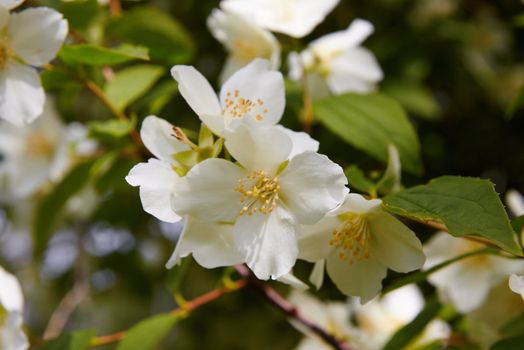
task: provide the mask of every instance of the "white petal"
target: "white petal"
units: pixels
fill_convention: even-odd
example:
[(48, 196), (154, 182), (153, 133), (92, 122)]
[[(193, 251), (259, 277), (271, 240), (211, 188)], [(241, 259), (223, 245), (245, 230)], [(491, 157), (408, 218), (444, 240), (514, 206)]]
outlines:
[(361, 298), (361, 303), (365, 303), (378, 294), (382, 287), (381, 282), (385, 277), (387, 272), (387, 268), (374, 259), (364, 259), (350, 264), (346, 261), (341, 260), (336, 253), (327, 258), (327, 271), (331, 279), (337, 286), (340, 291), (346, 295), (351, 296), (356, 296)]
[(310, 151), (317, 152), (319, 148), (319, 142), (315, 140), (308, 134), (304, 132), (297, 132), (290, 129), (286, 128), (281, 125), (276, 125), (276, 129), (277, 128), (285, 132), (289, 136), (292, 141), (293, 145), (289, 158), (292, 158), (297, 155), (306, 151)]
[(22, 314), (16, 310), (15, 312), (11, 312), (6, 315), (3, 326), (0, 330), (0, 345), (3, 345), (3, 350), (24, 350), (29, 349), (29, 343), (27, 337), (23, 331), (22, 327), (23, 321)]
[(285, 97), (284, 80), (280, 72), (270, 70), (270, 66), (268, 61), (263, 59), (255, 59), (245, 67), (239, 70), (228, 79), (221, 88), (220, 95), (221, 104), (224, 108), (224, 116), (226, 119), (226, 125), (235, 120), (246, 119), (262, 125), (275, 125), (280, 121), (285, 107)]
[(180, 179), (169, 163), (152, 158), (148, 160), (148, 163), (140, 163), (134, 166), (126, 177), (126, 181), (133, 186), (140, 186), (140, 197), (144, 210), (154, 216), (163, 221), (170, 222), (175, 222), (180, 220), (180, 216), (172, 209), (172, 201), (174, 189), (178, 186)]
[(294, 265), (298, 255), (297, 232), (299, 228), (295, 220), (286, 209), (281, 206), (277, 206), (271, 213), (267, 214), (256, 213), (252, 216), (246, 215), (239, 217), (234, 227), (234, 238), (239, 250), (244, 257), (245, 262), (259, 279), (267, 280), (268, 278), (276, 279), (289, 273)]
[(278, 281), (288, 285), (297, 290), (303, 291), (308, 289), (309, 288), (307, 284), (306, 284), (296, 277), (290, 272), (290, 273), (284, 275), (276, 279), (278, 280)]
[[(185, 225), (183, 233), (177, 243), (178, 254), (182, 257), (192, 254), (195, 260), (202, 266), (206, 268), (212, 268), (224, 266), (231, 266), (237, 264), (241, 264), (243, 260), (236, 247), (233, 238), (233, 226), (228, 224), (207, 223), (189, 218)], [(168, 269), (174, 265), (173, 261), (168, 262)]]
[(339, 53), (344, 50), (350, 49), (359, 45), (372, 33), (374, 29), (372, 24), (368, 21), (360, 19), (355, 19), (346, 30), (328, 34), (310, 43), (311, 47), (320, 58), (326, 55), (326, 54), (331, 55)]
[(15, 8), (24, 2), (26, 0), (0, 0), (0, 6), (2, 6), (10, 10), (14, 9)]
[(346, 195), (343, 203), (339, 209), (337, 209), (337, 213), (341, 213), (348, 212), (358, 214), (366, 214), (380, 212), (381, 210), (382, 201), (379, 199), (371, 199), (369, 200), (359, 194), (354, 193), (350, 193)]
[(45, 97), (44, 91), (41, 85), (39, 75), (33, 68), (19, 64), (11, 64), (5, 69), (0, 71), (0, 117), (19, 127), (31, 123), (43, 112)]
[(327, 77), (327, 82), (331, 90), (336, 94), (341, 94), (347, 92), (367, 93), (373, 91), (376, 85), (383, 77), (383, 73), (373, 54), (368, 50), (362, 47), (358, 47), (349, 50), (331, 60), (329, 64), (329, 73)]
[(337, 207), (343, 200), (348, 191), (346, 186), (347, 180), (341, 167), (330, 160), (324, 155), (308, 151), (295, 156), (290, 162), (279, 178), (281, 189), (281, 199), (296, 216), (301, 224), (311, 224), (316, 222), (322, 218), (327, 212)]
[(318, 290), (322, 285), (324, 280), (325, 260), (323, 259), (324, 260), (320, 260), (315, 263), (310, 275), (309, 280)]
[(173, 203), (173, 207), (177, 213), (190, 215), (197, 219), (208, 222), (224, 221), (227, 222), (233, 221), (238, 215), (242, 207), (240, 200), (240, 193), (235, 191), (239, 179), (246, 176), (242, 169), (233, 163), (222, 159), (212, 158), (204, 161), (196, 165), (183, 177), (175, 189), (175, 197)]
[(52, 9), (44, 7), (30, 8), (17, 13), (12, 14), (9, 23), (9, 35), (11, 48), (30, 65), (39, 66), (43, 65), (51, 61), (56, 55), (63, 43), (68, 33), (68, 22), (63, 18), (62, 14)]
[(233, 13), (221, 11), (215, 8), (208, 18), (207, 25), (214, 37), (224, 45), (231, 54), (221, 76), (222, 83), (237, 70), (243, 67), (256, 58), (264, 58), (270, 61), (272, 69), (278, 69), (280, 64), (280, 47), (278, 42), (274, 36), (268, 31), (263, 29), (248, 19)]
[(315, 262), (327, 258), (334, 248), (329, 243), (332, 237), (334, 229), (340, 225), (341, 221), (335, 216), (328, 215), (313, 225), (302, 225), (301, 234), (299, 237), (299, 258), (311, 262)]
[(16, 311), (21, 312), (23, 311), (23, 296), (21, 287), (16, 277), (0, 267), (0, 307), (4, 309), (8, 312), (12, 312)]
[(393, 216), (385, 212), (372, 215), (368, 220), (369, 226), (371, 233), (370, 250), (370, 254), (378, 260), (384, 265), (393, 270), (405, 273), (421, 268), (424, 264), (425, 258), (420, 241), (412, 231), (401, 222)]
[(519, 216), (524, 215), (524, 197), (518, 191), (514, 190), (509, 190), (506, 194), (505, 199), (506, 203), (511, 212), (514, 216)]
[(189, 105), (202, 121), (216, 134), (221, 135), (224, 128), (224, 121), (222, 115), (222, 110), (215, 92), (205, 77), (192, 66), (176, 65), (171, 70), (172, 77), (179, 83), (178, 87), (179, 91)]
[(275, 127), (251, 127), (243, 123), (233, 130), (227, 130), (225, 138), (225, 144), (227, 149), (236, 160), (249, 171), (258, 170), (263, 170), (271, 175), (275, 174), (280, 165), (287, 160), (293, 147), (291, 139), (281, 130)]
[(524, 301), (524, 276), (515, 274), (511, 274), (509, 278), (509, 286), (512, 291), (520, 295), (523, 299)]
[(288, 75), (291, 80), (295, 81), (299, 81), (301, 80), (304, 73), (304, 69), (302, 60), (301, 55), (297, 52), (290, 52), (287, 57), (288, 61)]
[(189, 150), (191, 148), (174, 137), (173, 125), (166, 121), (155, 116), (149, 116), (144, 119), (141, 127), (140, 134), (142, 140), (147, 149), (156, 157), (167, 162), (172, 163), (174, 162), (173, 155), (178, 152)]

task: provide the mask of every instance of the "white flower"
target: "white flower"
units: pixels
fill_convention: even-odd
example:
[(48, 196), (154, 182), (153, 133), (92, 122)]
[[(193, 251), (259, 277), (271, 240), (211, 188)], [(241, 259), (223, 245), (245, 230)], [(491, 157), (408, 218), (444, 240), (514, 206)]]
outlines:
[(86, 128), (80, 124), (75, 123), (65, 126), (58, 117), (51, 98), (47, 98), (43, 113), (35, 122), (24, 128), (17, 128), (6, 122), (0, 120), (0, 201), (18, 200), (29, 196), (34, 193), (47, 182), (55, 182), (61, 179), (77, 154), (87, 154), (93, 151), (97, 144), (92, 141), (86, 140), (87, 132)]
[(382, 210), (381, 205), (381, 200), (377, 199), (368, 200), (358, 194), (348, 194), (340, 207), (330, 213), (315, 225), (303, 226), (303, 234), (300, 238), (300, 258), (313, 262), (320, 262), (315, 275), (317, 282), (321, 279), (321, 273), (324, 259), (326, 259), (327, 271), (332, 280), (345, 295), (359, 296), (364, 304), (380, 292), (382, 279), (385, 278), (388, 268), (400, 272), (408, 272), (421, 267), (425, 259), (420, 242), (413, 232), (393, 216)]
[[(355, 301), (353, 305), (356, 322), (359, 329), (365, 338), (366, 349), (381, 350), (393, 335), (401, 328), (412, 321), (424, 308), (425, 301), (421, 292), (415, 285), (408, 285), (391, 292), (382, 297), (377, 297), (366, 304), (362, 305)], [(447, 338), (451, 332), (449, 326), (444, 322), (440, 320), (432, 320), (421, 333), (406, 349), (413, 349), (433, 341)]]
[(507, 335), (501, 333), (500, 330), (504, 325), (518, 317), (524, 313), (524, 303), (521, 296), (512, 292), (508, 287), (507, 280), (504, 280), (489, 292), (482, 305), (466, 315), (468, 337), (475, 341), (479, 345), (481, 350), (488, 350), (495, 342), (503, 337), (507, 337)]
[(509, 190), (506, 194), (505, 199), (506, 203), (512, 214), (516, 217), (523, 215), (524, 215), (524, 197), (518, 191), (514, 190)]
[[(338, 339), (346, 342), (353, 348), (365, 350), (367, 348), (359, 329), (353, 326), (350, 321), (351, 317), (350, 308), (348, 304), (341, 302), (323, 302), (306, 293), (293, 290), (288, 299), (291, 303), (297, 307), (300, 315), (307, 319), (311, 320), (318, 326), (322, 328)], [(323, 340), (299, 323), (289, 319), (293, 326), (306, 335), (298, 345), (295, 350), (330, 350), (333, 346), (326, 344)]]
[(27, 338), (22, 329), (23, 315), (23, 294), (19, 283), (15, 276), (12, 275), (0, 267), (0, 349), (5, 350), (24, 350), (29, 348), (29, 344)]
[(280, 45), (274, 36), (268, 31), (264, 30), (248, 19), (233, 13), (228, 12), (215, 9), (208, 18), (207, 24), (214, 37), (224, 45), (230, 54), (225, 64), (220, 76), (220, 81), (223, 82), (235, 72), (249, 63), (256, 58), (263, 58), (269, 60), (271, 69), (278, 69), (280, 65)]
[(163, 221), (170, 222), (176, 222), (182, 218), (173, 210), (171, 203), (173, 194), (179, 178), (179, 176), (174, 169), (178, 164), (172, 156), (176, 153), (191, 149), (188, 145), (180, 141), (174, 136), (173, 127), (170, 123), (155, 116), (149, 116), (144, 119), (141, 129), (141, 138), (145, 146), (156, 158), (150, 158), (147, 163), (140, 163), (134, 166), (125, 178), (128, 183), (133, 186), (139, 186), (140, 196), (144, 210), (154, 216)]
[[(506, 280), (510, 273), (521, 271), (524, 266), (521, 261), (501, 257), (489, 254), (482, 254), (462, 259), (430, 275), (427, 280), (436, 287), (441, 298), (445, 301), (450, 302), (460, 313), (467, 313), (482, 305), (491, 288)], [(483, 248), (482, 244), (451, 236), (444, 232), (438, 232), (424, 247), (424, 251), (427, 257), (427, 261), (424, 268), (428, 269), (438, 264), (463, 254)]]
[(262, 125), (275, 125), (280, 121), (285, 107), (285, 93), (282, 73), (269, 70), (269, 61), (261, 59), (255, 59), (249, 64), (232, 75), (223, 85), (220, 92), (220, 100), (207, 80), (196, 70), (192, 67), (179, 65), (172, 68), (171, 73), (179, 84), (179, 90), (186, 101), (203, 122), (217, 135), (223, 136), (225, 129), (235, 122), (246, 121)]
[(192, 168), (176, 187), (173, 207), (177, 213), (190, 215), (196, 219), (208, 222), (220, 222), (233, 223), (233, 236), (235, 244), (243, 259), (259, 279), (278, 278), (290, 272), (298, 254), (297, 236), (300, 230), (300, 224), (313, 223), (319, 220), (330, 210), (339, 205), (347, 191), (347, 181), (341, 168), (326, 157), (311, 151), (307, 151), (290, 158), (293, 146), (292, 140), (284, 131), (274, 127), (251, 128), (243, 124), (227, 133), (225, 144), (227, 149), (239, 164), (222, 159), (207, 159)]
[(43, 111), (45, 96), (38, 73), (33, 66), (43, 66), (54, 58), (66, 37), (68, 30), (68, 24), (61, 14), (52, 9), (43, 7), (27, 9), (11, 15), (9, 11), (24, 1), (15, 1), (1, 0), (0, 5), (0, 119), (4, 119), (17, 126), (22, 126), (35, 120)]
[(524, 301), (524, 276), (515, 274), (511, 274), (509, 278), (509, 288), (515, 293), (519, 294), (523, 299)]
[(219, 4), (223, 9), (240, 14), (259, 25), (272, 31), (282, 33), (299, 38), (303, 37), (310, 33), (333, 9), (338, 4), (339, 0), (233, 0), (224, 0)]
[(293, 53), (289, 54), (290, 78), (298, 81), (305, 77), (307, 86), (313, 98), (317, 99), (328, 96), (330, 92), (336, 95), (348, 92), (366, 93), (375, 90), (376, 85), (383, 77), (383, 73), (372, 52), (360, 46), (363, 41), (373, 32), (373, 26), (370, 22), (356, 18), (346, 30), (329, 34), (312, 42), (307, 49), (299, 54)]

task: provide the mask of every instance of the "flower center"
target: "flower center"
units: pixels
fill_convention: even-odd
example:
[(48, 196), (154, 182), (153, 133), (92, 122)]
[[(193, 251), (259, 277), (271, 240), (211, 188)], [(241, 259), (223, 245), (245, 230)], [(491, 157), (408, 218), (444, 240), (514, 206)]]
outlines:
[(346, 213), (342, 217), (345, 221), (337, 228), (333, 230), (333, 235), (329, 243), (331, 245), (338, 249), (339, 249), (339, 258), (343, 261), (348, 261), (350, 265), (355, 262), (360, 261), (369, 257), (368, 243), (371, 236), (367, 218), (365, 214)]
[(236, 39), (233, 43), (233, 54), (238, 60), (245, 61), (250, 61), (258, 57), (262, 57), (269, 58), (270, 54), (253, 43), (249, 41), (240, 39)]
[(9, 62), (14, 57), (14, 53), (10, 47), (8, 45), (7, 41), (4, 39), (0, 38), (0, 70), (2, 70), (6, 68)]
[(26, 139), (26, 154), (31, 158), (50, 157), (54, 150), (55, 146), (53, 142), (43, 133), (31, 133)]
[(264, 115), (270, 111), (263, 106), (265, 102), (261, 99), (253, 100), (241, 97), (237, 89), (232, 92), (228, 91), (225, 98), (224, 103), (225, 105), (223, 111), (224, 114), (234, 119), (243, 118), (246, 114), (251, 113), (255, 114), (255, 118), (258, 122), (264, 119)]
[(240, 198), (240, 202), (244, 205), (240, 211), (240, 215), (247, 213), (248, 215), (252, 215), (257, 212), (264, 214), (267, 214), (271, 212), (275, 209), (279, 197), (278, 192), (280, 188), (277, 177), (269, 177), (263, 170), (258, 170), (253, 172), (246, 178), (239, 179), (238, 186), (234, 189), (241, 194)]

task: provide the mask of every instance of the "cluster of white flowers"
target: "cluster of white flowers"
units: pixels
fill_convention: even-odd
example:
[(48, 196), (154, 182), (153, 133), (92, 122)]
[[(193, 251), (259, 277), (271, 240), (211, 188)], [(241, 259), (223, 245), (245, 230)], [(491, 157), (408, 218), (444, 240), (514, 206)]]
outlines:
[(36, 67), (40, 67), (50, 62), (55, 56), (63, 43), (68, 32), (68, 23), (58, 11), (44, 7), (31, 8), (15, 13), (10, 12), (25, 0), (0, 0), (0, 119), (4, 119), (17, 126), (21, 126), (31, 123), (42, 113), (44, 108), (45, 96)]
[[(326, 260), (328, 273), (344, 293), (370, 300), (380, 291), (388, 267), (404, 273), (421, 267), (424, 261), (421, 245), (414, 233), (391, 215), (384, 212), (378, 199), (368, 200), (358, 194), (348, 194), (347, 180), (341, 167), (317, 152), (319, 144), (304, 133), (292, 131), (278, 124), (283, 112), (285, 103), (284, 81), (280, 72), (270, 70), (270, 61), (256, 59), (230, 77), (223, 85), (218, 96), (205, 78), (191, 66), (174, 66), (171, 73), (178, 82), (181, 94), (203, 123), (224, 142), (226, 159), (208, 155), (188, 166), (179, 162), (177, 155), (195, 152), (202, 157), (201, 146), (192, 145), (169, 123), (154, 116), (147, 117), (143, 122), (141, 135), (145, 145), (155, 157), (134, 167), (126, 178), (131, 185), (139, 186), (144, 209), (161, 220), (172, 222), (185, 218), (185, 228), (168, 266), (172, 265), (191, 253), (197, 262), (208, 268), (246, 263), (259, 279), (278, 279), (288, 275), (299, 258), (322, 265)], [(318, 277), (322, 272), (315, 271), (317, 285), (321, 284)]]

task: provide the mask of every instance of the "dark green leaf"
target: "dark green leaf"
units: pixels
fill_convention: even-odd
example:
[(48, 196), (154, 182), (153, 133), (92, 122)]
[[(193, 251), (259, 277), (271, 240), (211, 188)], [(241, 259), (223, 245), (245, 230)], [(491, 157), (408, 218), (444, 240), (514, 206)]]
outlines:
[(109, 25), (107, 29), (107, 36), (111, 38), (117, 39), (148, 47), (152, 59), (165, 64), (170, 65), (187, 62), (192, 57), (194, 50), (194, 45), (192, 39), (183, 27), (172, 17), (156, 8), (147, 6), (138, 7), (126, 12), (123, 16)]
[(175, 315), (171, 314), (160, 314), (162, 315), (157, 315), (142, 321), (130, 329), (124, 339), (117, 346), (116, 350), (149, 350), (154, 348), (168, 333), (174, 325), (177, 319)]
[(94, 19), (99, 15), (100, 11), (100, 6), (97, 0), (84, 0), (86, 1), (65, 2), (61, 2), (60, 5), (59, 10), (69, 22), (69, 26), (75, 28), (76, 30), (80, 29), (84, 29), (89, 26)]
[(506, 119), (511, 119), (519, 108), (521, 108), (524, 104), (524, 86), (522, 86), (519, 90), (516, 96), (506, 110), (505, 117), (506, 115)]
[(45, 90), (60, 89), (66, 89), (77, 88), (81, 87), (80, 82), (72, 79), (72, 77), (65, 72), (55, 69), (51, 70), (44, 70), (41, 74), (41, 78), (42, 84)]
[(348, 143), (382, 161), (387, 163), (388, 157), (388, 144), (395, 145), (399, 153), (402, 165), (409, 172), (419, 175), (422, 171), (422, 165), (420, 157), (420, 145), (417, 135), (406, 114), (400, 104), (391, 98), (381, 94), (376, 93), (367, 95), (353, 94), (348, 94), (330, 97), (315, 103), (315, 116), (332, 131)]
[(136, 104), (136, 110), (142, 111), (142, 115), (155, 115), (159, 114), (162, 110), (178, 91), (178, 87), (174, 79), (163, 81), (158, 84), (150, 90), (148, 91), (146, 95), (139, 100)]
[(112, 65), (126, 62), (138, 59), (145, 60), (149, 59), (147, 48), (139, 46), (124, 45), (114, 48), (107, 48), (91, 44), (81, 44), (79, 45), (64, 45), (60, 51), (59, 56), (66, 64), (71, 65), (80, 64), (94, 66)]
[(91, 338), (95, 337), (96, 331), (94, 330), (83, 330), (79, 331), (62, 335), (45, 343), (39, 350), (83, 350), (88, 348), (90, 343)]
[(133, 102), (147, 92), (165, 72), (163, 67), (148, 65), (136, 65), (119, 70), (113, 79), (107, 83), (104, 89), (107, 97), (118, 110), (123, 110)]
[(490, 349), (491, 350), (522, 350), (524, 342), (524, 335), (503, 339), (495, 343)]
[(76, 165), (63, 179), (56, 187), (39, 202), (37, 206), (33, 223), (33, 233), (35, 245), (35, 252), (39, 255), (43, 250), (51, 237), (56, 227), (57, 221), (63, 210), (69, 198), (80, 191), (89, 181), (91, 169), (95, 165), (95, 161), (88, 161)]
[(399, 192), (390, 194), (384, 197), (383, 203), (387, 210), (396, 214), (420, 221), (436, 221), (444, 224), (452, 235), (458, 237), (470, 235), (479, 236), (487, 239), (511, 253), (521, 256), (522, 252), (503, 206), (498, 195), (495, 191), (494, 186), (490, 181), (474, 178), (451, 176), (444, 176), (431, 180), (427, 185), (421, 185)]
[(507, 337), (518, 336), (524, 335), (524, 313), (523, 313), (504, 324), (499, 330), (502, 335)]
[(441, 306), (436, 299), (429, 299), (425, 307), (417, 316), (414, 320), (397, 331), (384, 347), (383, 350), (394, 350), (403, 349), (416, 337), (421, 334), (426, 326), (439, 312)]
[(512, 226), (515, 231), (515, 232), (519, 233), (523, 231), (524, 229), (524, 215), (517, 217), (512, 220), (511, 223)]

